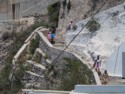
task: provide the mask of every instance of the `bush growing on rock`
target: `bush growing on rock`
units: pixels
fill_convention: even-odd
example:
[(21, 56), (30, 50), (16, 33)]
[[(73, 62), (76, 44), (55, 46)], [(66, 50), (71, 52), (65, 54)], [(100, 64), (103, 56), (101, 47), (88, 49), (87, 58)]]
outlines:
[(51, 90), (64, 90), (68, 91), (73, 90), (74, 86), (74, 85), (79, 84), (95, 84), (95, 81), (94, 76), (92, 72), (87, 66), (88, 65), (83, 64), (83, 63), (76, 59), (68, 58), (64, 58), (60, 60), (53, 63), (48, 66), (47, 65), (47, 69), (44, 73), (45, 81), (43, 80), (44, 81), (40, 83), (47, 82), (48, 84), (45, 83), (43, 86), (44, 86), (44, 89), (50, 89), (51, 87)]
[(35, 54), (34, 53), (36, 49), (39, 45), (39, 37), (37, 35), (36, 39), (32, 39), (30, 45), (29, 49), (31, 54)]
[(58, 2), (52, 5), (49, 5), (47, 9), (48, 13), (49, 23), (53, 23), (52, 22), (56, 23), (56, 28), (58, 26), (59, 14), (60, 7), (60, 3)]
[(2, 39), (3, 41), (8, 39), (9, 37), (10, 39), (10, 35), (9, 32), (4, 32), (2, 36)]
[[(14, 66), (12, 66), (12, 61), (14, 56), (24, 43), (24, 42), (28, 37), (34, 30), (35, 29), (40, 26), (37, 25), (33, 25), (31, 26), (26, 30), (22, 32), (17, 33), (17, 36), (13, 44), (11, 51), (10, 51), (5, 59), (5, 64), (1, 71), (0, 72), (1, 76), (0, 74), (0, 94), (17, 94), (17, 93), (20, 89), (24, 88), (23, 85), (22, 79), (23, 79), (24, 74), (26, 71), (24, 69), (25, 65), (23, 66), (21, 65), (25, 62), (20, 62), (19, 60), (17, 64), (16, 62), (16, 66), (19, 66), (18, 70), (13, 70)], [(28, 71), (32, 68), (29, 68), (33, 66), (28, 67), (27, 65), (26, 70)], [(10, 80), (11, 74), (13, 75), (13, 80), (11, 82)], [(13, 71), (15, 73), (13, 74), (12, 73)], [(10, 83), (12, 82), (13, 84)]]
[(94, 19), (92, 20), (87, 24), (87, 28), (90, 32), (94, 32), (100, 29), (100, 24)]
[(41, 63), (42, 55), (40, 53), (36, 53), (36, 54), (33, 61), (35, 61), (37, 63)]
[(71, 8), (71, 4), (70, 0), (69, 1), (67, 5), (67, 6), (68, 14)]
[(52, 28), (56, 28), (57, 24), (54, 22), (53, 22), (49, 24), (49, 27)]
[(73, 30), (77, 30), (77, 25), (73, 25), (73, 29), (72, 27)]
[(113, 17), (119, 15), (119, 11), (115, 11), (117, 12), (113, 12), (112, 15)]
[(63, 2), (63, 8), (65, 8), (67, 3), (67, 1), (65, 0)]
[(44, 58), (47, 59), (48, 59), (48, 54), (46, 53)]
[[(65, 58), (63, 59), (67, 61), (66, 62), (62, 69), (62, 73), (60, 74), (61, 78), (61, 87), (59, 87), (63, 90), (67, 90), (67, 91), (69, 90), (73, 90), (74, 86), (74, 85), (79, 84), (92, 84), (94, 82), (94, 77), (92, 71), (88, 69), (87, 65), (82, 64), (80, 61), (73, 59), (73, 60), (69, 58)], [(93, 82), (92, 81), (93, 79)]]

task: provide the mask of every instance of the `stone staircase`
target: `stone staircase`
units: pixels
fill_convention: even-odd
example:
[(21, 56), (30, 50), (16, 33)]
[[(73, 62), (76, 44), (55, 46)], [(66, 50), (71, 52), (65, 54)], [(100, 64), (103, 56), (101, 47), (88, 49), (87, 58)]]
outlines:
[[(37, 48), (33, 57), (34, 58), (37, 53), (40, 53), (42, 55), (42, 59), (40, 60), (44, 60), (40, 62), (42, 63), (36, 63), (34, 60), (33, 62), (31, 58), (31, 60), (27, 60), (27, 64), (32, 66), (32, 70), (30, 71), (26, 71), (26, 75), (27, 74), (24, 78), (25, 79), (31, 79), (29, 80), (24, 80), (25, 84), (26, 83), (25, 87), (28, 88), (30, 87), (28, 86), (32, 86), (39, 87), (42, 85), (38, 82), (42, 82), (40, 81), (44, 82), (45, 81), (41, 81), (45, 79), (44, 74), (44, 72), (48, 69), (46, 68), (48, 64), (49, 66), (52, 62), (48, 59), (46, 58), (45, 60), (46, 54), (39, 48)], [(36, 81), (34, 80), (38, 78), (38, 81), (37, 82), (33, 82)]]
[(26, 73), (30, 73), (29, 74), (34, 76), (43, 78), (44, 76), (39, 75), (30, 71), (26, 71)]
[(12, 43), (14, 43), (10, 40), (0, 43), (0, 70), (5, 62), (4, 60), (10, 50), (12, 46)]
[(43, 70), (46, 70), (45, 66), (44, 66), (41, 64), (36, 63), (33, 61), (28, 60), (27, 62), (30, 64), (32, 64), (34, 66), (38, 67)]

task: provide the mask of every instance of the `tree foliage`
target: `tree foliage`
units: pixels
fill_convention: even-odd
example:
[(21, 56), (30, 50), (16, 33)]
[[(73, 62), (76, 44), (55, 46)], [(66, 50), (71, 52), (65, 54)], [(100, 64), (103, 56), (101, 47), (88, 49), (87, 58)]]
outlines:
[(35, 54), (34, 53), (36, 49), (37, 47), (38, 49), (39, 43), (39, 39), (40, 39), (38, 35), (34, 40), (34, 38), (31, 40), (29, 49), (31, 54)]
[(67, 3), (67, 0), (63, 0), (63, 8), (65, 8)]
[(10, 39), (11, 34), (10, 36), (9, 32), (4, 32), (2, 36), (2, 39), (3, 41), (8, 39), (9, 37)]
[(89, 70), (87, 66), (83, 64), (79, 61), (74, 59), (73, 60), (68, 58), (63, 59), (67, 61), (68, 62), (64, 65), (61, 75), (61, 87), (59, 87), (63, 90), (73, 90), (75, 85), (80, 84), (92, 84), (92, 81), (94, 78), (92, 71), (90, 69)]
[(100, 29), (100, 24), (94, 19), (90, 21), (87, 25), (87, 27), (90, 32), (94, 32)]
[[(25, 66), (21, 65), (19, 65), (19, 67), (17, 63), (18, 69), (17, 70), (13, 70), (14, 67), (12, 65), (12, 61), (14, 56), (21, 47), (22, 46), (24, 42), (28, 37), (34, 30), (35, 29), (41, 25), (33, 25), (31, 26), (26, 30), (22, 32), (20, 32), (18, 33), (16, 38), (13, 44), (13, 46), (11, 50), (8, 54), (8, 55), (5, 60), (5, 64), (1, 71), (0, 72), (0, 94), (15, 94), (23, 87), (23, 83), (21, 82), (21, 78), (22, 79), (25, 72)], [(14, 80), (11, 80), (11, 76), (13, 79)], [(12, 75), (12, 73), (13, 74), (13, 78)], [(13, 73), (14, 72), (14, 75)]]
[(50, 24), (53, 23), (55, 24), (55, 29), (58, 25), (59, 16), (60, 4), (60, 3), (58, 2), (52, 5), (49, 5), (47, 9), (48, 10), (49, 22)]
[(67, 8), (68, 12), (68, 14), (71, 8), (71, 1), (69, 0), (68, 5), (67, 3)]

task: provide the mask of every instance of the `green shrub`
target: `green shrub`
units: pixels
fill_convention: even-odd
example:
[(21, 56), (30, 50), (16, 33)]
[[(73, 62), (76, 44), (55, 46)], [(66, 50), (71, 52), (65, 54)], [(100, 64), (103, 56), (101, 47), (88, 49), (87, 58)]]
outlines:
[(52, 28), (56, 28), (57, 24), (53, 22), (49, 24), (49, 27)]
[(49, 5), (47, 9), (48, 11), (49, 23), (53, 23), (51, 22), (55, 23), (56, 27), (58, 27), (59, 13), (60, 7), (60, 3), (58, 2), (52, 5)]
[(65, 9), (67, 2), (67, 0), (63, 0), (63, 9)]
[(68, 14), (71, 8), (71, 4), (70, 0), (69, 1), (67, 5), (67, 6)]
[(27, 54), (27, 60), (31, 60), (32, 58), (32, 54)]
[(94, 80), (94, 77), (92, 71), (89, 69), (88, 68), (85, 64), (82, 64), (79, 60), (67, 58), (64, 58), (64, 61), (65, 59), (67, 63), (65, 63), (65, 65), (63, 67), (61, 75), (61, 85), (60, 89), (62, 90), (66, 90), (68, 91), (73, 90), (75, 85), (80, 84), (92, 84), (92, 80)]
[(8, 39), (9, 37), (10, 39), (10, 35), (9, 32), (4, 32), (2, 36), (2, 39), (3, 41)]
[(47, 59), (48, 59), (48, 54), (46, 53), (44, 58)]
[(39, 21), (41, 22), (37, 21), (36, 20), (34, 28), (42, 26), (46, 28), (50, 27), (49, 26), (49, 23), (46, 21)]
[(39, 39), (40, 39), (38, 35), (36, 38), (31, 40), (29, 49), (31, 54), (35, 54), (34, 53), (36, 49), (37, 47), (38, 49), (39, 43)]
[(30, 45), (29, 49), (31, 54), (34, 54), (36, 47), (35, 49), (36, 44), (35, 43), (35, 39), (32, 39), (30, 43)]
[(45, 21), (43, 22), (41, 22), (41, 26), (48, 28), (49, 27), (49, 23)]
[(93, 4), (91, 7), (93, 11), (95, 9), (97, 5), (99, 0), (91, 0), (91, 1)]
[(34, 59), (35, 62), (37, 63), (41, 63), (42, 55), (39, 53), (37, 53)]
[(17, 69), (15, 70), (13, 75), (14, 77), (12, 83), (13, 83), (11, 87), (12, 87), (11, 91), (12, 93), (10, 94), (16, 94), (16, 92), (17, 92), (22, 88), (24, 88), (24, 84), (22, 82), (22, 77), (24, 77), (26, 70), (27, 72), (27, 67), (25, 66), (21, 63), (22, 64), (19, 64)]
[(73, 29), (72, 27), (73, 30), (77, 30), (78, 26), (77, 28), (77, 25), (73, 25)]
[[(23, 77), (23, 74), (22, 73), (25, 73), (25, 71), (22, 71), (22, 67), (21, 66), (21, 70), (16, 72), (15, 73), (15, 77), (14, 75), (15, 80), (13, 81), (13, 85), (11, 83), (10, 78), (10, 74), (11, 74), (13, 69), (12, 62), (14, 56), (21, 47), (22, 46), (24, 42), (28, 37), (34, 30), (35, 29), (40, 26), (38, 25), (33, 25), (31, 26), (26, 30), (17, 34), (17, 36), (13, 44), (13, 46), (11, 50), (8, 54), (5, 60), (5, 64), (1, 71), (0, 72), (0, 92), (3, 92), (0, 94), (6, 94), (4, 93), (9, 94), (17, 94), (17, 93), (23, 86), (22, 82), (20, 81)], [(20, 73), (18, 72), (21, 72), (21, 74)], [(22, 65), (22, 63), (20, 64)], [(18, 65), (17, 63), (16, 65)], [(19, 73), (20, 75), (18, 75)], [(12, 85), (12, 87), (10, 86)]]
[(90, 32), (94, 32), (100, 29), (100, 24), (94, 19), (90, 21), (87, 25), (87, 27)]
[(54, 9), (52, 5), (49, 5), (47, 9), (48, 11), (48, 15), (50, 15), (54, 13)]

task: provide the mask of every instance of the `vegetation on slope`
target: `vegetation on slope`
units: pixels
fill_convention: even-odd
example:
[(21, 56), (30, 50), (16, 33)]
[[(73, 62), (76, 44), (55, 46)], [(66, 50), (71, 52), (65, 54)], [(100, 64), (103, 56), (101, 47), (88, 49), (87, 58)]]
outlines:
[(38, 35), (35, 39), (33, 38), (30, 43), (29, 49), (31, 54), (35, 54), (34, 53), (36, 49), (37, 47), (38, 49), (39, 43), (39, 39), (40, 39)]
[(94, 19), (93, 19), (87, 24), (87, 28), (90, 32), (94, 32), (99, 30), (101, 25)]
[(92, 84), (93, 80), (94, 82), (94, 77), (92, 71), (89, 69), (88, 68), (84, 63), (83, 65), (80, 61), (73, 59), (65, 58), (64, 60), (68, 61), (67, 62), (64, 66), (62, 70), (61, 77), (61, 87), (60, 85), (61, 90), (68, 90), (66, 91), (71, 90), (73, 90), (75, 85), (80, 84), (87, 84), (85, 85), (90, 84)]
[(49, 5), (47, 9), (48, 11), (49, 23), (49, 27), (53, 28), (58, 27), (59, 13), (60, 7), (60, 3), (58, 2), (52, 5)]
[(68, 14), (71, 8), (71, 1), (69, 0), (69, 1), (67, 5), (67, 8)]
[(48, 67), (48, 70), (46, 70), (45, 75), (45, 80), (44, 82), (40, 82), (42, 83), (46, 82), (46, 83), (42, 89), (47, 89), (62, 90), (68, 91), (73, 90), (75, 85), (80, 84), (95, 84), (95, 82), (93, 74), (91, 70), (90, 69), (89, 70), (87, 66), (78, 60), (69, 58), (64, 58), (64, 59), (57, 62)]
[[(0, 77), (0, 93), (3, 94), (16, 94), (23, 86), (22, 82), (21, 81), (25, 72), (25, 70), (29, 69), (22, 64), (25, 62), (20, 62), (14, 66), (12, 65), (12, 61), (14, 56), (21, 47), (22, 46), (24, 42), (28, 37), (34, 30), (35, 29), (40, 26), (42, 25), (40, 24), (35, 24), (31, 26), (25, 31), (21, 32), (16, 35), (16, 38), (13, 44), (13, 46), (10, 52), (9, 52), (7, 57), (5, 61), (5, 65), (1, 71), (0, 74), (1, 74)], [(16, 70), (15, 68), (16, 66)]]
[(63, 9), (65, 9), (67, 2), (67, 0), (63, 0)]

